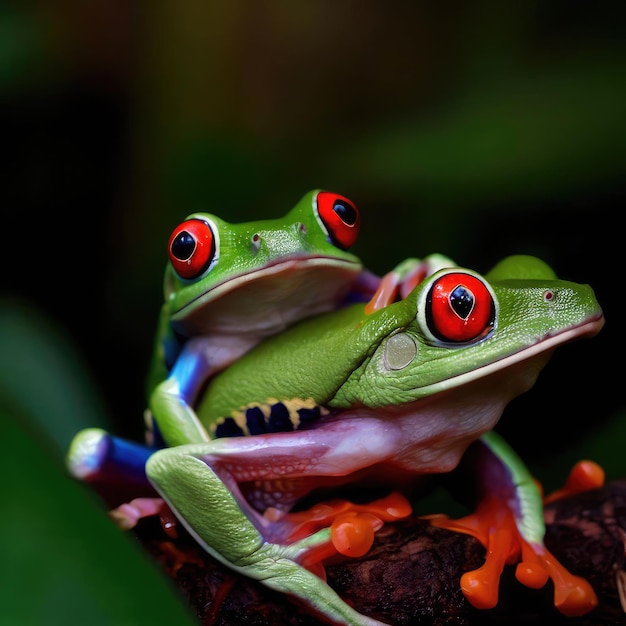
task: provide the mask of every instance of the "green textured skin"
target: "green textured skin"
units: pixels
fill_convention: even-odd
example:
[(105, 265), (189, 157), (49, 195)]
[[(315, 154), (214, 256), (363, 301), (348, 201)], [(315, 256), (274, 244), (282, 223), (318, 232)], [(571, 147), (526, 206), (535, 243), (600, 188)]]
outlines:
[[(470, 373), (479, 377), (481, 367), (492, 364), (543, 340), (547, 334), (577, 325), (602, 312), (590, 286), (556, 279), (551, 268), (535, 257), (515, 256), (504, 260), (485, 275), (495, 294), (499, 305), (496, 329), (485, 339), (470, 345), (452, 346), (432, 345), (422, 330), (417, 312), (422, 292), (431, 285), (426, 279), (405, 299), (366, 316), (363, 305), (357, 305), (302, 322), (279, 336), (265, 341), (215, 378), (198, 406), (198, 415), (206, 426), (220, 418), (235, 414), (249, 404), (312, 398), (319, 405), (340, 409), (355, 406), (382, 407), (416, 400), (464, 382), (463, 374)], [(398, 332), (404, 332), (412, 337), (417, 347), (416, 358), (406, 367), (392, 371), (384, 365), (385, 339)], [(543, 298), (548, 289), (555, 295), (549, 302)]]
[[(219, 258), (207, 273), (195, 280), (181, 280), (168, 262), (164, 276), (164, 301), (160, 312), (152, 362), (147, 387), (149, 391), (168, 376), (164, 352), (164, 344), (172, 339), (174, 329), (185, 337), (196, 333), (186, 328), (186, 318), (197, 309), (208, 307), (219, 311), (214, 302), (222, 299), (229, 289), (228, 301), (235, 300), (244, 317), (242, 332), (246, 319), (252, 326), (254, 302), (248, 302), (235, 285), (249, 283), (250, 279), (279, 259), (295, 254), (329, 260), (344, 268), (346, 273), (356, 276), (362, 268), (361, 260), (350, 252), (342, 250), (328, 241), (328, 236), (317, 221), (312, 212), (312, 204), (316, 196), (321, 190), (317, 189), (306, 193), (287, 214), (279, 218), (237, 223), (230, 223), (213, 214), (205, 213), (195, 213), (188, 215), (185, 219), (196, 217), (209, 220), (215, 224), (219, 233)], [(208, 324), (205, 332), (214, 332), (232, 322), (227, 319), (220, 319), (219, 313)], [(320, 283), (318, 296), (321, 302), (326, 296), (324, 285)], [(252, 246), (252, 239), (256, 234), (260, 242), (258, 249)], [(306, 227), (305, 236), (300, 230), (301, 224)]]

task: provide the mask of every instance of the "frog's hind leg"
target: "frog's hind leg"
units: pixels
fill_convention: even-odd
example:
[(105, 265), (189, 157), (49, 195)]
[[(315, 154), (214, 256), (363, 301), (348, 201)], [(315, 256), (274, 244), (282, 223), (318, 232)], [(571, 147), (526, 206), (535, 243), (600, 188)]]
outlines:
[(145, 473), (145, 463), (156, 448), (147, 445), (126, 440), (115, 436), (100, 428), (88, 428), (80, 431), (74, 436), (66, 456), (66, 465), (70, 474), (75, 478), (90, 484), (96, 491), (105, 490), (123, 490), (136, 495), (154, 493)]
[(304, 539), (288, 545), (272, 543), (265, 540), (249, 511), (247, 515), (231, 489), (204, 460), (211, 456), (211, 441), (205, 444), (193, 444), (160, 450), (149, 458), (146, 467), (147, 476), (190, 533), (208, 553), (229, 567), (278, 591), (294, 596), (311, 609), (333, 622), (350, 625), (381, 626), (381, 622), (360, 614), (348, 605), (320, 578), (300, 564), (308, 552), (330, 542), (330, 529), (323, 529)]
[(463, 592), (471, 603), (480, 608), (491, 608), (497, 603), (499, 579), (505, 564), (518, 562), (515, 575), (519, 581), (532, 588), (541, 588), (550, 577), (554, 584), (554, 604), (561, 612), (569, 616), (583, 615), (597, 606), (597, 596), (587, 581), (570, 573), (544, 546), (545, 529), (542, 496), (539, 487), (519, 457), (495, 432), (491, 431), (480, 438), (479, 473), (484, 493), (476, 512), (456, 521), (437, 516), (431, 520), (435, 526), (475, 536), (487, 550), (485, 565), (478, 569), (464, 574), (461, 581)]
[(66, 465), (71, 476), (87, 484), (110, 508), (109, 515), (119, 528), (126, 530), (134, 528), (140, 519), (158, 514), (164, 529), (172, 526), (172, 517), (163, 499), (159, 497), (146, 475), (145, 468), (146, 461), (156, 448), (115, 436), (100, 428), (88, 428), (78, 432), (72, 440), (66, 456)]

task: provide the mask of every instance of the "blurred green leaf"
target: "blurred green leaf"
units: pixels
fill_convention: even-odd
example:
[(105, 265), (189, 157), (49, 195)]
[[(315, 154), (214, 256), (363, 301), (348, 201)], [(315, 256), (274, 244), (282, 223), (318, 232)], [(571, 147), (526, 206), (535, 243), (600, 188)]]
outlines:
[(0, 461), (0, 470), (5, 477), (2, 484), (3, 528), (4, 543), (1, 564), (0, 623), (24, 626), (83, 624), (118, 626), (169, 623), (182, 625), (195, 623), (171, 584), (156, 564), (130, 534), (123, 533), (109, 520), (101, 503), (86, 487), (70, 478), (61, 462), (61, 445), (80, 425), (102, 423), (103, 418), (84, 367), (76, 358), (75, 352), (52, 324), (23, 305), (13, 309), (5, 304), (0, 312), (0, 367), (2, 387), (0, 397), (0, 435), (4, 448)]
[(73, 436), (79, 429), (89, 426), (107, 427), (107, 419), (102, 401), (85, 364), (81, 362), (79, 352), (71, 339), (45, 315), (24, 301), (8, 298), (0, 301), (0, 343), (2, 350), (0, 361), (0, 407), (11, 407), (15, 412), (27, 417), (31, 424), (54, 443), (59, 454), (63, 455)]

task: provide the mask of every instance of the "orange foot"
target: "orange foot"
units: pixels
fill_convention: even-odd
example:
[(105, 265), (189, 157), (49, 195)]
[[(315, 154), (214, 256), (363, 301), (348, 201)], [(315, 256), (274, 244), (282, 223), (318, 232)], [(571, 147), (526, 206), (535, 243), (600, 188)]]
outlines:
[(290, 543), (306, 537), (321, 529), (330, 527), (331, 539), (329, 544), (309, 552), (303, 565), (323, 576), (320, 563), (327, 558), (340, 554), (345, 556), (358, 557), (365, 555), (372, 546), (375, 534), (386, 522), (399, 520), (408, 517), (412, 511), (411, 505), (405, 497), (399, 493), (393, 492), (387, 496), (369, 503), (361, 505), (340, 499), (320, 503), (305, 511), (285, 514), (278, 519), (293, 526), (288, 538)]
[(451, 520), (442, 515), (431, 518), (431, 523), (435, 526), (470, 535), (478, 539), (486, 549), (486, 561), (479, 569), (464, 573), (461, 579), (461, 590), (472, 605), (481, 609), (493, 608), (497, 604), (499, 581), (504, 565), (517, 562), (516, 577), (522, 584), (532, 588), (541, 588), (550, 577), (554, 584), (554, 604), (566, 616), (580, 616), (592, 610), (598, 603), (595, 593), (587, 581), (568, 572), (543, 545), (531, 545), (522, 538), (517, 528), (513, 514), (505, 502), (494, 497), (488, 497), (480, 503), (475, 513), (457, 520)]
[(545, 497), (543, 501), (544, 505), (565, 497), (588, 490), (603, 487), (605, 480), (605, 473), (602, 467), (593, 461), (587, 460), (582, 460), (575, 464), (570, 473), (564, 486)]

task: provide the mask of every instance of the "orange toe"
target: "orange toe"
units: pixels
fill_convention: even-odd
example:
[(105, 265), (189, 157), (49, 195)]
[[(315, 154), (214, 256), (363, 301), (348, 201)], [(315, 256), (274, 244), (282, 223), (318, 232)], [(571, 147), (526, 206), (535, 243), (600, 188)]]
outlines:
[(533, 546), (523, 539), (519, 532), (513, 515), (505, 501), (488, 497), (480, 503), (475, 513), (458, 520), (450, 520), (444, 517), (436, 517), (430, 520), (433, 525), (473, 536), (486, 548), (485, 563), (478, 569), (465, 573), (461, 579), (461, 588), (468, 601), (474, 606), (481, 609), (492, 608), (497, 605), (499, 582), (504, 566), (517, 562), (516, 577), (521, 583), (531, 588), (542, 588), (550, 577), (554, 585), (554, 604), (559, 611), (568, 616), (577, 616), (589, 613), (597, 604), (597, 596), (587, 581), (570, 573), (543, 545)]
[(605, 473), (602, 467), (594, 461), (588, 460), (582, 460), (575, 464), (570, 473), (563, 487), (555, 491), (544, 498), (544, 505), (559, 499), (588, 490), (598, 488), (603, 486), (605, 481)]

